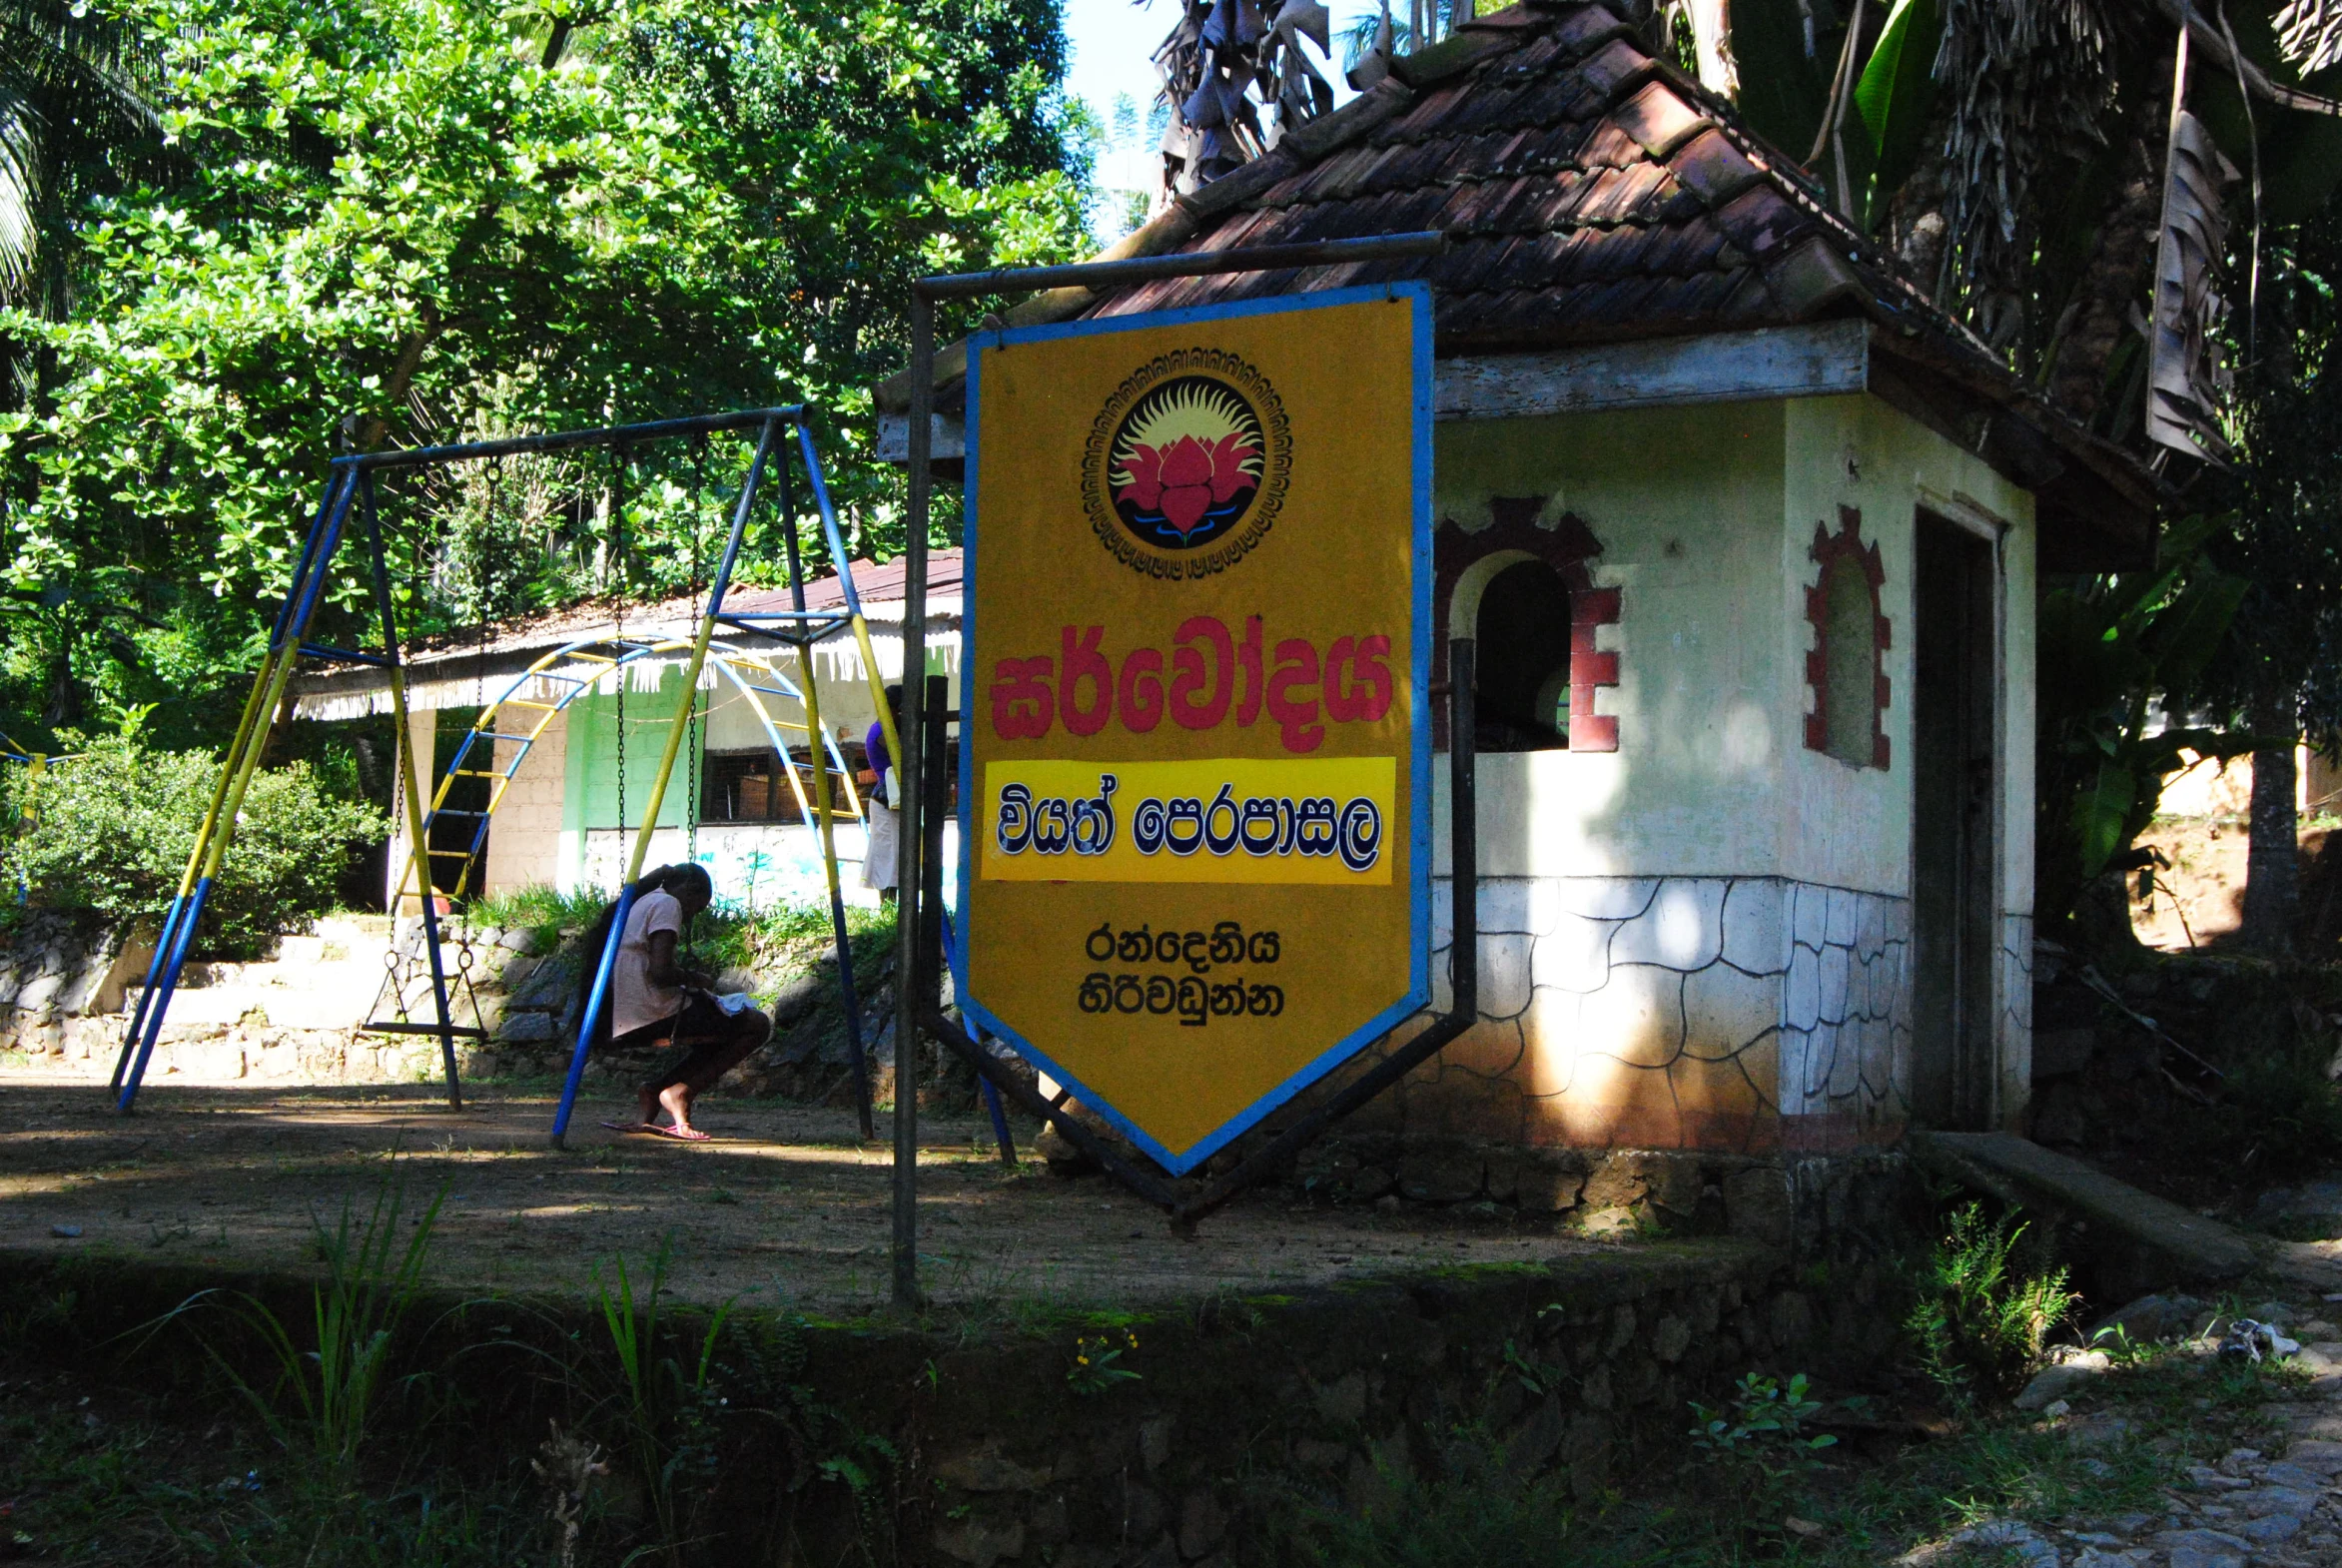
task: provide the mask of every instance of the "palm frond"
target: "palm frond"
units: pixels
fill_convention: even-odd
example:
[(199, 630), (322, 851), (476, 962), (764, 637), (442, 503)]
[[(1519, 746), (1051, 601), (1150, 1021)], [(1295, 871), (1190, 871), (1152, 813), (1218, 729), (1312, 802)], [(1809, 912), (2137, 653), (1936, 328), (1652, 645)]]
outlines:
[(2287, 0), (2274, 19), (2280, 52), (2304, 77), (2342, 61), (2342, 4), (2336, 0)]
[(38, 123), (28, 99), (0, 77), (0, 302), (19, 296), (32, 278), (38, 243), (38, 213), (42, 188), (41, 142)]

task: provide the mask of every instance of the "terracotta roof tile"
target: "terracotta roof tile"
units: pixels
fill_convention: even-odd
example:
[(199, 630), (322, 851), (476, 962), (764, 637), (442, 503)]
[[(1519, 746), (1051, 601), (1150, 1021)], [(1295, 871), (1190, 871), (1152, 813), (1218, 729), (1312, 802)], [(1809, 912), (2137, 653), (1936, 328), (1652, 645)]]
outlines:
[(1576, 9), (1565, 15), (1553, 29), (1551, 35), (1559, 48), (1573, 57), (1604, 40), (1628, 32), (1623, 19), (1605, 6), (1596, 4)]
[[(1607, 5), (1535, 0), (1465, 25), (1471, 46), (1427, 52), (1409, 71), (1279, 147), (1289, 167), (1263, 173), (1238, 203), (1198, 213), (1199, 225), (1178, 249), (1197, 251), (1444, 229), (1456, 238), (1447, 253), (1430, 258), (1163, 282), (1106, 292), (1084, 314), (1110, 315), (1267, 297), (1296, 290), (1419, 279), (1432, 282), (1442, 343), (1523, 346), (1785, 323), (1796, 316), (1762, 269), (1779, 270), (1789, 247), (1834, 228), (1781, 170), (1796, 166), (1750, 137), (1676, 72), (1653, 61)], [(1808, 310), (1823, 285), (1797, 274)]]
[(1711, 206), (1720, 205), (1763, 178), (1757, 167), (1720, 132), (1709, 128), (1671, 155), (1670, 164), (1681, 184)]
[(1813, 220), (1770, 186), (1761, 185), (1747, 191), (1717, 210), (1717, 219), (1727, 235), (1744, 250), (1760, 259), (1813, 226)]
[(1624, 168), (1646, 161), (1649, 156), (1637, 142), (1615, 123), (1605, 119), (1590, 123), (1590, 131), (1581, 142), (1575, 160), (1585, 168)]
[(1574, 73), (1589, 91), (1607, 96), (1648, 70), (1651, 64), (1650, 56), (1621, 37), (1611, 41), (1574, 68)]
[(1614, 122), (1653, 157), (1663, 159), (1709, 124), (1708, 119), (1691, 108), (1664, 83), (1652, 82), (1614, 112)]

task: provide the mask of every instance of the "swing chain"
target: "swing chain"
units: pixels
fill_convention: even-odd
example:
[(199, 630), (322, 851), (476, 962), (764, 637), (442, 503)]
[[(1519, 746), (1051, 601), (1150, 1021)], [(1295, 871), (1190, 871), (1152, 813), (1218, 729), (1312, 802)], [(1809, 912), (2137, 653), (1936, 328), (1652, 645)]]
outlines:
[[(696, 689), (691, 693), (687, 737), (686, 859), (697, 862), (697, 831), (701, 812), (702, 766), (701, 748), (703, 737), (699, 696)], [(700, 543), (701, 512), (706, 504), (709, 437), (704, 432), (696, 437), (696, 488), (689, 514), (690, 595), (695, 599), (702, 582)]]
[(614, 616), (614, 641), (618, 662), (612, 667), (616, 685), (617, 847), (620, 883), (627, 863), (626, 764), (626, 676), (623, 620), (625, 604), (624, 544), (624, 478), (627, 455), (623, 446), (612, 446), (612, 578), (617, 587)]

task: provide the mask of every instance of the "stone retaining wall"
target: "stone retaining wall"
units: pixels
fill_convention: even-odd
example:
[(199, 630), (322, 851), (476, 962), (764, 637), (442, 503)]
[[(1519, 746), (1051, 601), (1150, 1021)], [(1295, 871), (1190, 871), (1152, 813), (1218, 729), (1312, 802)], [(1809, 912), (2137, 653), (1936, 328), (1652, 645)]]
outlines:
[[(1485, 1431), (1519, 1485), (1565, 1488), (1581, 1499), (1685, 1456), (1691, 1399), (1716, 1404), (1741, 1374), (1809, 1372), (1840, 1393), (1893, 1352), (1895, 1304), (1876, 1257), (1852, 1251), (1825, 1267), (1741, 1240), (1599, 1246), (1512, 1266), (1356, 1278), (1290, 1295), (1223, 1295), (1121, 1313), (1025, 1312), (1016, 1323), (822, 1323), (737, 1312), (733, 1332), (795, 1347), (777, 1374), (794, 1387), (731, 1386), (733, 1403), (761, 1414), (724, 1427), (716, 1491), (694, 1517), (713, 1561), (878, 1560), (975, 1568), (1217, 1568), (1266, 1560), (1277, 1518), (1298, 1506), (1370, 1509), (1410, 1478), (1435, 1475), (1461, 1430)], [(552, 1420), (593, 1419), (563, 1403), (572, 1387), (615, 1372), (578, 1363), (607, 1353), (607, 1330), (586, 1300), (419, 1302), (394, 1370), (449, 1375), (484, 1341), (544, 1348), (546, 1374), (471, 1381), (462, 1441), (467, 1450), (533, 1451)], [(309, 1309), (309, 1283), (287, 1275), (222, 1279), (199, 1268), (110, 1255), (78, 1258), (0, 1250), (0, 1291), (30, 1301), (72, 1288), (79, 1305), (46, 1330), (92, 1343), (152, 1318), (206, 1285), (246, 1289), (291, 1322)], [(1076, 1358), (1103, 1337), (1135, 1378), (1083, 1383)], [(834, 1449), (879, 1483), (860, 1503), (822, 1469)], [(768, 1413), (819, 1409), (819, 1425), (781, 1434)], [(705, 1319), (674, 1306), (669, 1327), (689, 1346)], [(184, 1358), (190, 1398), (203, 1357)]]

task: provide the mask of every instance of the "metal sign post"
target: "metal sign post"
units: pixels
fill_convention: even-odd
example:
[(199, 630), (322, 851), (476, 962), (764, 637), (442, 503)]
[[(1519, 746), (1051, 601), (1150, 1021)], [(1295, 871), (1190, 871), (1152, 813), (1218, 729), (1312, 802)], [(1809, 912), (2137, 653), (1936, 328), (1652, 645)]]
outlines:
[[(1445, 248), (1445, 237), (1436, 233), (1149, 258), (1130, 261), (1086, 264), (1064, 267), (1005, 271), (925, 279), (914, 285), (911, 306), (912, 347), (910, 372), (908, 449), (910, 522), (906, 550), (907, 592), (905, 635), (905, 730), (919, 734), (919, 711), (925, 667), (924, 603), (926, 542), (925, 533), (931, 490), (934, 362), (933, 307), (936, 301), (1061, 287), (1100, 288), (1159, 279), (1331, 266), (1396, 258), (1430, 256)], [(934, 1000), (937, 993), (927, 978), (920, 974), (921, 925), (918, 907), (922, 882), (921, 847), (925, 835), (920, 825), (921, 795), (917, 755), (898, 748), (897, 757), (903, 788), (903, 812), (898, 920), (899, 983), (897, 1041), (896, 1130), (892, 1266), (894, 1298), (899, 1307), (914, 1309), (921, 1301), (917, 1269), (916, 1187), (917, 1110), (917, 1056), (915, 1048), (919, 1029), (925, 1028), (958, 1053), (968, 1057), (987, 1078), (1030, 1110), (1050, 1119), (1076, 1144), (1092, 1147), (1109, 1169), (1146, 1195), (1168, 1207), (1176, 1207), (1181, 1195), (1157, 1178), (1119, 1159), (1063, 1111), (1067, 1095), (1061, 1092), (1055, 1104), (1043, 1101), (1012, 1075), (1004, 1074), (957, 1023), (944, 1018)], [(1370, 776), (1376, 771), (1371, 758), (1361, 758), (1361, 766), (1327, 771), (1324, 783), (1333, 786), (1333, 772), (1342, 772), (1340, 784), (1346, 802), (1364, 802), (1358, 824), (1373, 820), (1378, 845), (1382, 827), (1408, 841), (1398, 858), (1429, 852), (1428, 842), (1414, 843), (1426, 809), (1427, 776), (1424, 772), (1428, 753), (1422, 753), (1407, 767), (1407, 778), (1376, 786)], [(1407, 671), (1396, 678), (1408, 683), (1410, 701), (1402, 706), (1412, 724), (1425, 722), (1419, 706), (1428, 694), (1420, 689), (1424, 677), (1410, 673), (1427, 667), (1426, 628), (1417, 612), (1411, 635), (1402, 631), (1400, 640), (1408, 642)], [(1415, 394), (1420, 413), (1414, 421), (1412, 478), (1401, 476), (1402, 489), (1419, 513), (1428, 503), (1427, 490), (1418, 496), (1413, 493), (1428, 479), (1428, 393), (1418, 390)], [(1201, 395), (1207, 401), (1222, 397), (1222, 391), (1192, 393), (1167, 386), (1157, 399), (1164, 407), (1123, 411), (1129, 419), (1159, 416), (1166, 432), (1195, 411), (1176, 399)], [(1419, 1007), (1427, 981), (1423, 977), (1425, 966), (1419, 957), (1410, 966), (1412, 981), (1372, 1021), (1385, 1029), (1396, 1023), (1398, 1017)], [(1239, 444), (1217, 448), (1225, 461), (1238, 463), (1258, 459), (1257, 449), (1244, 458), (1229, 455), (1251, 441), (1262, 418), (1274, 419), (1280, 415), (1262, 410), (1274, 404), (1271, 396), (1266, 404), (1249, 403), (1241, 417), (1252, 420), (1240, 432), (1232, 427), (1221, 436)], [(1178, 1151), (1142, 1136), (1141, 1141), (1161, 1163), (1181, 1171), (1203, 1158), (1199, 1140), (1187, 1139)], [(1299, 310), (1352, 303), (1302, 295), (1288, 301), (1260, 301), (1248, 309), (1225, 313), (1264, 316), (1279, 310)], [(1196, 519), (1188, 515), (1194, 482), (1190, 476), (1177, 481), (1188, 487), (1171, 500), (1171, 523), (1181, 535), (1180, 544), (1196, 526)], [(1428, 365), (1427, 319), (1417, 315), (1420, 364), (1408, 366), (1404, 381), (1411, 388), (1419, 381), (1427, 389)], [(1083, 332), (1098, 334), (1166, 325), (1143, 320), (1084, 323), (1080, 327), (1057, 330), (1062, 336)], [(1257, 1109), (1226, 1118), (1211, 1136), (1222, 1143), (1266, 1112), (1268, 1101)], [(1385, 300), (1405, 301), (1423, 294), (1421, 285), (1399, 285), (1381, 289), (1356, 291), (1354, 298), (1360, 302), (1370, 293)], [(997, 800), (979, 808), (974, 802), (974, 781), (963, 779), (964, 797), (971, 800), (971, 824), (990, 823)], [(1299, 875), (1258, 880), (1294, 882), (1316, 880), (1321, 864), (1302, 865), (1294, 859)], [(1351, 1039), (1351, 1026), (1337, 1033), (1336, 1055), (1346, 1056), (1365, 1041)], [(976, 941), (972, 914), (967, 915), (970, 938), (959, 946), (964, 964), (977, 963), (968, 956)], [(1315, 818), (1316, 797), (1312, 794), (1308, 804), (1311, 815), (1311, 856), (1321, 847)], [(1042, 334), (994, 335), (995, 344), (1024, 343)], [(1262, 683), (1257, 667), (1261, 651), (1246, 644), (1256, 688)], [(1126, 556), (1125, 563), (1145, 569), (1148, 551), (1143, 547)], [(1016, 1031), (1001, 1027), (998, 1019), (986, 1018), (987, 1027), (1016, 1043)], [(1343, 659), (1358, 655), (1357, 639), (1335, 638), (1349, 645), (1337, 653)], [(985, 828), (972, 825), (963, 841), (963, 856), (973, 853), (968, 840), (980, 836)], [(1153, 702), (1160, 708), (1163, 681), (1169, 678), (1169, 671), (1158, 672)], [(1173, 435), (1165, 432), (1159, 448), (1151, 448), (1159, 458), (1171, 447)], [(1255, 492), (1263, 480), (1256, 464), (1245, 470)], [(1395, 764), (1386, 745), (1380, 768), (1385, 776)], [(1391, 813), (1402, 799), (1408, 802), (1403, 816), (1394, 818)], [(974, 712), (974, 698), (964, 684), (963, 700)], [(1092, 782), (1110, 792), (1116, 785), (1094, 777)], [(1390, 709), (1388, 681), (1383, 686), (1383, 709)], [(978, 483), (976, 468), (972, 460), (969, 484)], [(1209, 490), (1217, 479), (1207, 474), (1203, 486)], [(1313, 472), (1321, 477), (1330, 470), (1322, 463)], [(1182, 451), (1177, 461), (1187, 463), (1192, 454)], [(969, 992), (962, 985), (963, 1008), (967, 1007)], [(1226, 501), (1228, 496), (1218, 495), (1205, 505)], [(1225, 413), (1217, 401), (1208, 412)], [(1098, 1097), (1085, 1094), (1086, 1101), (1096, 1104)], [(1413, 525), (1418, 532), (1424, 526), (1419, 519)], [(1264, 520), (1254, 530), (1254, 536), (1266, 525)], [(1286, 822), (1288, 840), (1294, 823)], [(1414, 547), (1428, 555), (1419, 540)], [(1253, 704), (1259, 701), (1259, 691), (1254, 689)], [(1428, 572), (1427, 559), (1418, 568)], [(1159, 578), (1164, 574), (1159, 564), (1155, 569)], [(1359, 826), (1360, 843), (1367, 836)], [(1237, 489), (1245, 488), (1245, 482), (1234, 482)], [(1382, 880), (1393, 874), (1385, 867)], [(1190, 318), (1213, 313), (1189, 313)], [(1311, 648), (1312, 666), (1318, 654)], [(1285, 364), (1299, 364), (1288, 356)], [(1337, 652), (1328, 642), (1328, 654)], [(1267, 987), (1262, 997), (1277, 988)], [(1307, 380), (1306, 371), (1295, 373)], [(1264, 1011), (1272, 1003), (1263, 1000)]]

